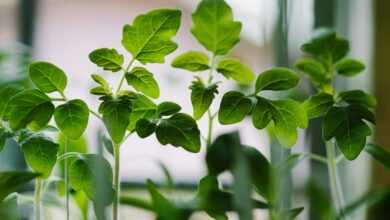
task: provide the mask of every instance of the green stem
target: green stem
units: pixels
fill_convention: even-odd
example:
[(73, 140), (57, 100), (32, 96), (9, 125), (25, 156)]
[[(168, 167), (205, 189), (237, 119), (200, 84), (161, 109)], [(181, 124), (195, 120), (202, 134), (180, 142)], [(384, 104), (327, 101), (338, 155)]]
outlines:
[(126, 75), (126, 74), (129, 70), (135, 61), (134, 57), (129, 63), (125, 70), (124, 71), (123, 75), (122, 76), (118, 86), (116, 90), (115, 94), (119, 94), (118, 93), (120, 90), (124, 82)]
[(337, 169), (335, 156), (335, 152), (333, 144), (329, 141), (326, 144), (327, 157), (328, 163), (328, 168), (330, 185), (332, 197), (333, 200), (335, 205), (336, 212), (342, 216), (342, 210), (345, 205), (343, 194), (340, 185), (339, 176), (338, 178)]
[(305, 154), (311, 159), (315, 161), (320, 162), (325, 164), (329, 163), (328, 162), (327, 158), (324, 157), (313, 153), (307, 152), (305, 153), (303, 154)]
[(206, 144), (207, 148), (211, 145), (212, 137), (213, 121), (214, 117), (212, 115), (210, 110), (208, 110), (208, 132), (206, 140)]
[[(66, 212), (66, 220), (69, 220), (70, 215), (69, 202), (69, 185), (68, 168), (68, 159), (69, 158), (65, 157), (64, 162), (64, 170), (65, 188), (66, 196), (65, 200)], [(64, 154), (66, 154), (68, 150), (68, 139), (65, 135), (64, 140)]]
[(40, 220), (41, 218), (41, 197), (42, 183), (42, 179), (38, 178), (37, 178), (35, 182), (35, 193), (34, 197), (35, 213), (35, 220)]
[(118, 213), (120, 198), (120, 174), (119, 176), (120, 168), (120, 144), (114, 143), (114, 181), (113, 185), (115, 193), (114, 197), (113, 210), (113, 220), (118, 220)]

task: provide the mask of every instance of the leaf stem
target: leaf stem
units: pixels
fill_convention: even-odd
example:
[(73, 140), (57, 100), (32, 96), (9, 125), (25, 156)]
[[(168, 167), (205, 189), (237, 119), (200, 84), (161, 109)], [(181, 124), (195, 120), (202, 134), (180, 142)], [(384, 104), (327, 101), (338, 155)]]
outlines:
[(120, 168), (120, 144), (114, 142), (114, 180), (113, 185), (115, 193), (114, 197), (113, 208), (113, 220), (118, 220), (118, 213), (120, 198), (120, 174), (119, 176)]
[(100, 120), (103, 120), (101, 116), (96, 112), (90, 109), (89, 112), (94, 115), (94, 116)]
[(58, 90), (58, 92), (61, 96), (63, 100), (63, 101), (67, 101), (68, 100), (63, 91)]
[(67, 100), (63, 98), (50, 98), (52, 102), (53, 101), (59, 101), (62, 102)]
[(333, 144), (330, 141), (326, 142), (327, 159), (329, 176), (330, 185), (332, 197), (335, 205), (336, 212), (342, 216), (343, 218), (343, 213), (341, 213), (343, 208), (345, 205), (343, 194), (341, 189), (340, 184), (339, 178), (337, 173), (337, 169), (335, 157), (335, 153)]
[(67, 159), (71, 157), (80, 157), (80, 153), (76, 152), (68, 152), (66, 153), (65, 153), (57, 157), (57, 162), (59, 162), (63, 160)]
[(328, 164), (328, 162), (327, 158), (324, 157), (313, 153), (307, 152), (303, 154), (307, 155), (310, 159), (311, 159), (318, 162), (325, 163), (323, 164)]
[(40, 220), (41, 218), (41, 197), (42, 183), (42, 179), (38, 178), (37, 178), (35, 182), (35, 193), (34, 197), (35, 213), (35, 220)]
[(119, 94), (118, 93), (120, 90), (122, 86), (126, 76), (126, 74), (129, 70), (135, 61), (135, 58), (131, 58), (133, 59), (131, 60), (126, 68), (127, 69), (125, 69), (120, 81), (115, 93), (115, 94)]

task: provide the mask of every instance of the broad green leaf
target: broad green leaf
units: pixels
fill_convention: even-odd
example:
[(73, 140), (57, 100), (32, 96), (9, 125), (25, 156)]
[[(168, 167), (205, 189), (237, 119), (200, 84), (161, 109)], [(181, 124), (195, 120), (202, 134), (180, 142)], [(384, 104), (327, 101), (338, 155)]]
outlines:
[(89, 54), (89, 58), (91, 62), (95, 63), (97, 66), (101, 67), (105, 70), (116, 72), (122, 69), (122, 64), (123, 66), (124, 60), (123, 55), (119, 54), (115, 49), (104, 48), (100, 48), (93, 51)]
[(217, 88), (218, 88), (217, 84), (213, 84), (209, 86), (206, 87), (202, 81), (198, 79), (193, 81), (190, 87), (191, 91), (191, 101), (193, 109), (193, 115), (195, 120), (199, 120), (209, 108), (216, 94), (218, 93)]
[(223, 172), (227, 170), (231, 170), (234, 163), (234, 148), (238, 145), (240, 145), (240, 141), (239, 138), (238, 133), (226, 133), (228, 134), (223, 134), (217, 137), (213, 143), (209, 147), (206, 156), (206, 162), (209, 174), (216, 176)]
[(270, 69), (263, 72), (257, 77), (255, 88), (257, 94), (258, 92), (265, 90), (285, 90), (290, 89), (294, 87), (298, 84), (299, 80), (299, 78), (297, 74), (291, 70), (287, 68), (280, 67), (277, 67)]
[(231, 78), (240, 83), (244, 84), (248, 84), (254, 80), (254, 75), (251, 69), (249, 69), (246, 65), (242, 64), (239, 60), (230, 58), (227, 58), (219, 62), (217, 69), (218, 72), (223, 74), (227, 79)]
[(365, 107), (357, 106), (349, 106), (345, 107), (332, 107), (327, 113), (324, 118), (323, 127), (323, 135), (326, 141), (334, 137), (335, 137), (338, 146), (346, 158), (350, 160), (354, 160), (360, 153), (363, 149), (366, 143), (366, 137), (371, 135), (371, 131), (369, 127), (362, 119), (368, 120), (372, 120), (367, 118), (366, 112), (360, 111)]
[[(73, 188), (78, 191), (80, 190), (85, 192), (89, 199), (95, 202), (100, 198), (103, 199), (99, 202), (103, 202), (105, 206), (109, 205), (112, 202), (114, 193), (112, 187), (112, 178), (113, 180), (112, 170), (110, 164), (101, 156), (94, 154), (84, 154), (79, 158), (78, 158), (71, 163), (69, 170), (69, 179)], [(97, 169), (100, 172), (96, 172)]]
[(325, 93), (319, 93), (317, 94), (312, 96), (303, 103), (303, 107), (306, 112), (309, 119), (320, 117), (326, 114), (330, 107), (332, 107), (334, 103), (334, 100), (332, 95)]
[(7, 139), (12, 137), (13, 135), (12, 133), (8, 131), (3, 128), (0, 127), (0, 152), (2, 151), (7, 141)]
[(273, 118), (273, 107), (269, 102), (268, 100), (262, 98), (258, 98), (255, 107), (253, 108), (252, 115), (252, 122), (255, 128), (259, 129), (263, 129), (270, 123)]
[(154, 211), (155, 211), (158, 220), (187, 220), (190, 216), (192, 212), (191, 210), (181, 209), (178, 207), (172, 202), (159, 192), (156, 187), (152, 181), (148, 180), (147, 185), (148, 190), (150, 194)]
[(7, 117), (13, 130), (17, 130), (23, 128), (27, 126), (31, 126), (31, 128), (38, 129), (45, 127), (48, 123), (54, 111), (54, 105), (52, 104), (50, 99), (47, 95), (36, 89), (29, 89), (18, 93), (19, 94), (15, 95), (9, 103), (7, 109)]
[(157, 81), (154, 79), (153, 74), (143, 67), (134, 67), (131, 72), (127, 73), (126, 74), (126, 79), (129, 85), (133, 86), (136, 90), (141, 92), (146, 95), (152, 98), (158, 98), (160, 95), (160, 90)]
[(269, 194), (271, 191), (271, 166), (269, 162), (264, 155), (263, 155), (256, 149), (252, 147), (245, 147), (244, 149), (244, 153), (247, 158), (250, 168), (250, 173), (252, 182), (257, 192), (262, 196), (267, 199), (269, 199), (270, 195)]
[(61, 105), (56, 108), (54, 114), (54, 118), (58, 127), (65, 135), (71, 139), (79, 139), (84, 132), (88, 124), (89, 113), (89, 109), (85, 102), (79, 99), (74, 99), (76, 100), (71, 100), (66, 103)]
[(319, 62), (312, 58), (302, 58), (295, 63), (295, 67), (303, 73), (307, 75), (312, 82), (317, 86), (321, 86), (322, 85), (330, 82), (331, 81), (327, 79), (327, 74), (325, 68), (322, 63)]
[(327, 29), (318, 29), (315, 33), (313, 37), (309, 42), (302, 45), (301, 50), (306, 53), (310, 54), (321, 61), (325, 63), (333, 62), (334, 63), (345, 57), (349, 50), (349, 45), (348, 41), (344, 39), (337, 36), (335, 32)]
[(208, 56), (202, 52), (196, 51), (189, 51), (187, 52), (182, 54), (175, 58), (172, 62), (172, 67), (179, 68), (191, 71), (193, 72), (202, 71), (209, 69), (210, 69)]
[(132, 131), (135, 129), (137, 121), (141, 119), (142, 118), (151, 119), (156, 116), (157, 109), (157, 105), (153, 103), (150, 99), (143, 95), (139, 94), (138, 94), (136, 98), (133, 102), (132, 109), (132, 111), (130, 115), (130, 122), (128, 128), (128, 130)]
[(99, 109), (103, 115), (103, 121), (106, 127), (108, 132), (115, 143), (120, 143), (123, 139), (127, 129), (129, 125), (130, 114), (132, 110), (130, 101), (126, 99), (116, 98), (118, 99), (113, 99), (104, 101)]
[(122, 45), (133, 55), (133, 58), (139, 61), (143, 64), (150, 63), (163, 63), (165, 56), (171, 53), (177, 49), (177, 44), (170, 39), (177, 33), (180, 25), (181, 13), (179, 10), (169, 9), (157, 9), (136, 17), (132, 25), (125, 25), (123, 29)]
[(357, 60), (348, 58), (342, 60), (335, 65), (335, 70), (336, 70), (338, 74), (345, 76), (354, 76), (358, 74), (364, 70), (365, 69), (365, 65), (361, 62)]
[(273, 121), (275, 126), (275, 134), (277, 138), (281, 143), (284, 147), (290, 147), (294, 145), (296, 141), (297, 137), (297, 128), (306, 128), (308, 124), (308, 119), (306, 113), (300, 104), (295, 101), (290, 99), (280, 100), (269, 100), (261, 97), (257, 97), (257, 103), (253, 111), (252, 119), (254, 126), (260, 129), (265, 127), (270, 121), (271, 117)]
[(155, 132), (156, 128), (156, 124), (152, 122), (147, 119), (141, 118), (143, 119), (138, 120), (136, 124), (136, 128), (135, 129), (140, 138), (145, 138), (149, 136)]
[(15, 193), (9, 196), (3, 201), (0, 200), (0, 219), (9, 220), (20, 220), (20, 212), (18, 208), (18, 197), (16, 193)]
[(181, 113), (177, 113), (167, 119), (162, 119), (158, 125), (156, 129), (156, 134), (157, 138), (162, 145), (170, 144), (174, 146), (181, 146), (186, 150), (190, 152), (199, 152), (201, 144), (200, 141), (200, 132), (197, 125), (195, 120), (191, 117), (185, 114)]
[(239, 37), (242, 27), (241, 23), (233, 20), (233, 15), (232, 10), (228, 4), (223, 0), (202, 0), (197, 7), (196, 11), (192, 15), (193, 27), (192, 25), (191, 31), (198, 41), (208, 50), (214, 53), (214, 55), (224, 55), (228, 53), (239, 41)]
[(361, 90), (352, 90), (348, 91), (342, 92), (338, 95), (344, 101), (350, 104), (356, 104), (365, 106), (368, 108), (375, 108), (377, 103), (375, 97), (372, 97), (374, 96), (368, 94)]
[(181, 107), (177, 104), (173, 102), (169, 102), (167, 101), (160, 103), (157, 107), (157, 113), (160, 117), (162, 116), (166, 116), (171, 115), (177, 113), (181, 110)]
[(49, 93), (56, 91), (63, 92), (66, 87), (67, 83), (67, 78), (63, 70), (52, 64), (51, 63), (39, 61), (40, 62), (35, 62), (29, 65), (29, 75), (34, 84), (39, 88), (42, 92)]
[(22, 150), (27, 163), (34, 171), (41, 174), (40, 178), (47, 179), (50, 175), (52, 170), (56, 163), (57, 159), (57, 154), (59, 149), (59, 145), (48, 138), (40, 134), (33, 134), (21, 143)]
[(376, 144), (367, 144), (365, 147), (365, 151), (368, 153), (375, 159), (379, 162), (383, 164), (387, 169), (390, 169), (390, 153), (387, 151), (382, 147)]
[(11, 193), (16, 192), (19, 187), (26, 184), (35, 178), (36, 178), (40, 176), (40, 174), (26, 171), (2, 171), (4, 172), (0, 172), (0, 201), (1, 201)]
[(239, 122), (243, 120), (247, 114), (249, 114), (252, 109), (252, 101), (242, 93), (235, 91), (231, 91), (224, 94), (224, 95), (221, 102), (218, 115), (219, 121), (222, 124), (231, 124)]
[(0, 89), (0, 98), (1, 96), (0, 103), (0, 121), (6, 115), (6, 111), (8, 107), (8, 105), (10, 101), (14, 96), (22, 90), (22, 88), (18, 86), (12, 85), (8, 85), (3, 87)]

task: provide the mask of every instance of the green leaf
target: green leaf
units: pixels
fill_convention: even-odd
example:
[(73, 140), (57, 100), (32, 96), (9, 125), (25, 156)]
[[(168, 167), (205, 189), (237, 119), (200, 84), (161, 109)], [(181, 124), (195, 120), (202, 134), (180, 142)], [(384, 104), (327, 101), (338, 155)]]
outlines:
[(131, 103), (128, 99), (116, 98), (118, 99), (113, 99), (104, 101), (99, 109), (103, 115), (103, 121), (106, 127), (108, 132), (115, 143), (120, 143), (123, 139), (129, 124), (130, 113), (132, 112)]
[(257, 78), (255, 88), (256, 93), (259, 93), (260, 91), (267, 90), (285, 90), (290, 89), (294, 87), (298, 84), (299, 80), (299, 78), (297, 74), (291, 70), (287, 68), (280, 67), (276, 67), (265, 71), (260, 74)]
[(252, 109), (252, 101), (243, 94), (239, 92), (235, 91), (231, 91), (224, 94), (224, 95), (221, 102), (218, 115), (219, 121), (222, 124), (231, 124), (236, 123), (242, 121), (245, 117)]
[(40, 62), (35, 62), (29, 65), (29, 75), (34, 84), (39, 88), (42, 92), (49, 93), (56, 91), (63, 92), (66, 87), (67, 83), (67, 78), (63, 70), (52, 64), (51, 63), (39, 61)]
[(234, 149), (236, 145), (240, 145), (240, 141), (237, 133), (226, 133), (228, 134), (223, 134), (217, 137), (213, 143), (209, 147), (206, 156), (206, 162), (209, 174), (215, 176), (216, 176), (223, 172), (227, 170), (231, 170), (234, 162)]
[(368, 153), (375, 159), (379, 162), (383, 164), (387, 169), (390, 169), (390, 153), (387, 151), (382, 147), (376, 144), (367, 144), (365, 147), (365, 151)]
[(12, 133), (8, 131), (3, 128), (0, 127), (0, 152), (2, 151), (7, 141), (7, 139), (12, 137), (13, 135)]
[(352, 90), (348, 91), (342, 92), (339, 94), (340, 99), (350, 104), (355, 104), (362, 105), (368, 108), (375, 108), (377, 103), (375, 97), (372, 96), (368, 94), (361, 90)]
[(140, 138), (145, 138), (149, 136), (155, 132), (156, 128), (156, 124), (152, 122), (147, 119), (141, 118), (143, 119), (138, 120), (136, 124), (136, 128), (135, 129)]
[(71, 100), (66, 103), (59, 106), (55, 109), (54, 116), (57, 125), (61, 132), (71, 139), (79, 139), (84, 132), (88, 124), (89, 113), (89, 109), (85, 102), (79, 99), (74, 99), (76, 100)]
[(157, 108), (156, 104), (155, 104), (149, 99), (145, 96), (140, 94), (138, 94), (136, 98), (133, 102), (132, 109), (132, 111), (130, 115), (130, 122), (128, 128), (128, 130), (132, 131), (135, 129), (137, 121), (141, 119), (142, 118), (151, 119), (155, 117), (156, 116)]
[(348, 58), (340, 61), (335, 65), (335, 70), (336, 70), (338, 74), (345, 76), (354, 76), (360, 73), (361, 72), (365, 69), (365, 65), (361, 62), (357, 60)]
[(366, 143), (366, 137), (371, 135), (371, 131), (369, 127), (362, 119), (371, 120), (371, 115), (367, 115), (368, 111), (366, 113), (364, 107), (358, 106), (348, 106), (346, 107), (332, 107), (327, 113), (324, 118), (323, 127), (323, 135), (325, 140), (329, 140), (334, 137), (335, 137), (338, 146), (346, 158), (350, 160), (354, 160), (360, 153), (363, 149)]
[(191, 93), (191, 101), (193, 109), (193, 115), (195, 120), (199, 120), (209, 108), (216, 94), (218, 93), (217, 88), (218, 88), (217, 84), (213, 84), (206, 87), (203, 82), (199, 79), (193, 81), (191, 87), (190, 85)]
[(209, 69), (210, 69), (208, 56), (202, 52), (196, 51), (189, 51), (187, 52), (182, 54), (175, 58), (172, 63), (172, 67), (179, 68), (191, 71), (193, 72), (202, 71)]
[(46, 126), (48, 123), (54, 111), (54, 105), (52, 104), (50, 99), (47, 95), (36, 89), (29, 89), (21, 92), (14, 96), (8, 105), (7, 112), (7, 117), (13, 130), (18, 130), (27, 126), (29, 126), (37, 130)]
[(334, 100), (332, 95), (325, 93), (319, 93), (317, 94), (312, 96), (303, 103), (303, 107), (306, 112), (309, 119), (320, 117), (326, 114), (330, 107), (332, 107), (334, 103)]
[(191, 210), (181, 209), (174, 204), (174, 203), (170, 201), (166, 198), (158, 191), (156, 187), (152, 181), (148, 180), (147, 185), (147, 187), (151, 197), (153, 208), (157, 216), (157, 220), (187, 220), (190, 216), (192, 212)]
[(195, 120), (191, 117), (185, 114), (181, 113), (177, 113), (167, 119), (162, 119), (158, 126), (157, 125), (156, 134), (157, 138), (162, 145), (170, 144), (174, 146), (181, 146), (186, 150), (190, 152), (199, 152), (201, 144), (200, 141), (200, 132), (198, 128)]
[(317, 86), (320, 86), (326, 83), (329, 83), (330, 80), (327, 79), (327, 76), (325, 68), (322, 63), (319, 62), (312, 58), (302, 58), (295, 63), (295, 67), (303, 73), (307, 75), (312, 82)]
[(123, 55), (119, 54), (116, 49), (102, 48), (93, 51), (89, 54), (89, 58), (91, 62), (95, 63), (97, 66), (101, 67), (105, 70), (116, 72), (122, 69), (122, 64), (123, 66), (124, 60)]
[(33, 134), (21, 143), (22, 150), (27, 163), (34, 171), (39, 173), (43, 176), (38, 177), (40, 178), (47, 179), (50, 175), (52, 170), (56, 163), (57, 159), (57, 154), (59, 149), (59, 145), (48, 138), (40, 134)]
[(14, 96), (22, 90), (22, 88), (18, 86), (12, 85), (6, 85), (0, 89), (0, 97), (2, 97), (0, 100), (0, 121), (6, 115), (6, 111), (8, 107), (8, 105), (10, 101)]
[(111, 95), (112, 93), (111, 88), (109, 84), (104, 78), (99, 75), (95, 74), (92, 74), (91, 76), (94, 81), (100, 85), (100, 86), (94, 88), (90, 90), (90, 93), (96, 95)]
[(337, 36), (335, 32), (327, 29), (318, 29), (315, 33), (313, 37), (309, 42), (302, 45), (301, 50), (306, 53), (310, 54), (321, 61), (325, 63), (329, 63), (329, 61), (334, 63), (345, 57), (349, 50), (349, 45), (348, 41), (344, 39)]
[(20, 212), (18, 208), (18, 197), (16, 193), (12, 194), (4, 200), (5, 201), (0, 202), (0, 219), (9, 220), (20, 220)]
[(181, 110), (181, 107), (177, 104), (173, 102), (169, 102), (168, 101), (160, 103), (157, 107), (157, 114), (160, 116), (166, 116), (171, 115), (177, 113)]
[(178, 32), (180, 24), (181, 14), (180, 10), (166, 9), (157, 9), (136, 17), (132, 25), (124, 25), (123, 32), (122, 44), (133, 56), (133, 58), (139, 61), (143, 64), (150, 63), (163, 63), (165, 56), (171, 53), (177, 49), (177, 44), (170, 39)]
[(239, 41), (239, 37), (242, 27), (241, 23), (233, 20), (233, 15), (232, 10), (226, 2), (222, 0), (203, 0), (198, 4), (196, 11), (192, 14), (193, 26), (191, 29), (192, 33), (201, 44), (208, 50), (214, 53), (214, 55), (224, 55), (228, 53)]
[(239, 60), (230, 58), (227, 58), (219, 62), (217, 69), (218, 72), (223, 74), (227, 79), (231, 78), (240, 83), (244, 84), (248, 84), (254, 80), (254, 75), (251, 69), (249, 69), (246, 65), (242, 64)]
[(265, 127), (269, 123), (272, 117), (275, 127), (275, 134), (277, 138), (281, 143), (284, 147), (290, 147), (294, 145), (296, 141), (297, 137), (297, 127), (306, 128), (308, 124), (308, 119), (306, 113), (298, 102), (290, 99), (280, 100), (269, 100), (261, 97), (257, 97), (257, 103), (253, 111), (252, 116), (252, 122), (256, 128), (261, 129)]
[(5, 172), (0, 172), (0, 201), (1, 201), (11, 193), (16, 192), (19, 187), (26, 184), (35, 178), (36, 178), (41, 175), (40, 174), (26, 171), (3, 171)]
[[(106, 206), (110, 204), (113, 199), (114, 191), (112, 188), (112, 182), (113, 176), (111, 167), (108, 161), (107, 161), (101, 156), (94, 154), (85, 154), (72, 162), (69, 169), (69, 179), (73, 188), (78, 191), (84, 191), (89, 199), (95, 202), (99, 199)], [(100, 172), (96, 172), (97, 169)]]
[(256, 149), (252, 147), (245, 147), (244, 149), (244, 153), (247, 158), (250, 168), (250, 173), (252, 182), (257, 192), (262, 196), (267, 199), (271, 198), (270, 197), (271, 187), (271, 166), (269, 162), (263, 154)]
[(280, 213), (281, 219), (289, 219), (291, 220), (296, 218), (304, 209), (304, 207), (300, 207), (298, 208), (291, 209), (289, 210), (283, 211)]
[(133, 86), (137, 91), (139, 91), (152, 98), (157, 98), (160, 96), (160, 92), (159, 87), (157, 82), (154, 78), (152, 73), (147, 70), (146, 68), (140, 67), (134, 67), (131, 72), (127, 73), (126, 74), (126, 79), (129, 85)]

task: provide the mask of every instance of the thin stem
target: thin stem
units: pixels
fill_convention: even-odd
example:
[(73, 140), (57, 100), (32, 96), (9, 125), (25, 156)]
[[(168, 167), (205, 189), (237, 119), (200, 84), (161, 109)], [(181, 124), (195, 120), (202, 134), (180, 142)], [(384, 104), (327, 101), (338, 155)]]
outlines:
[(37, 178), (35, 182), (35, 193), (34, 197), (35, 213), (35, 220), (40, 220), (41, 218), (41, 195), (42, 183), (42, 179), (38, 178)]
[(134, 57), (129, 63), (125, 70), (124, 71), (123, 75), (122, 76), (118, 86), (115, 93), (116, 93), (117, 95), (120, 90), (124, 82), (126, 75), (126, 74), (129, 70), (135, 61)]
[[(64, 159), (64, 171), (65, 187), (66, 195), (65, 199), (66, 213), (66, 220), (69, 220), (70, 211), (69, 206), (69, 185), (68, 168), (68, 159), (66, 156)], [(66, 154), (68, 150), (68, 139), (65, 135), (64, 140), (64, 154)]]
[(211, 112), (209, 108), (208, 113), (208, 132), (206, 140), (206, 144), (207, 148), (211, 145), (212, 137), (213, 121), (214, 117), (213, 117)]
[(342, 208), (345, 207), (343, 195), (342, 191), (340, 187), (340, 183), (339, 178), (337, 172), (337, 168), (336, 164), (334, 147), (330, 141), (329, 140), (326, 144), (327, 157), (328, 165), (329, 178), (332, 196), (333, 200), (335, 204), (336, 212), (342, 215)]
[(99, 114), (92, 110), (89, 110), (90, 113), (94, 115), (94, 116), (100, 120), (103, 120), (101, 116)]
[(58, 91), (64, 101), (67, 101), (68, 100), (64, 93), (62, 91)]
[(78, 152), (68, 152), (66, 153), (65, 153), (57, 157), (57, 162), (61, 162), (59, 161), (64, 160), (71, 157), (80, 157), (80, 153)]
[(63, 98), (50, 98), (52, 102), (53, 101), (57, 101), (62, 102), (67, 100)]
[(113, 185), (115, 193), (113, 207), (113, 220), (118, 220), (118, 213), (120, 198), (120, 174), (119, 176), (120, 168), (120, 144), (114, 143), (114, 181)]
[(313, 153), (307, 152), (308, 153), (303, 153), (305, 154), (311, 159), (315, 161), (320, 162), (325, 164), (329, 163), (328, 162), (327, 158), (321, 156)]

